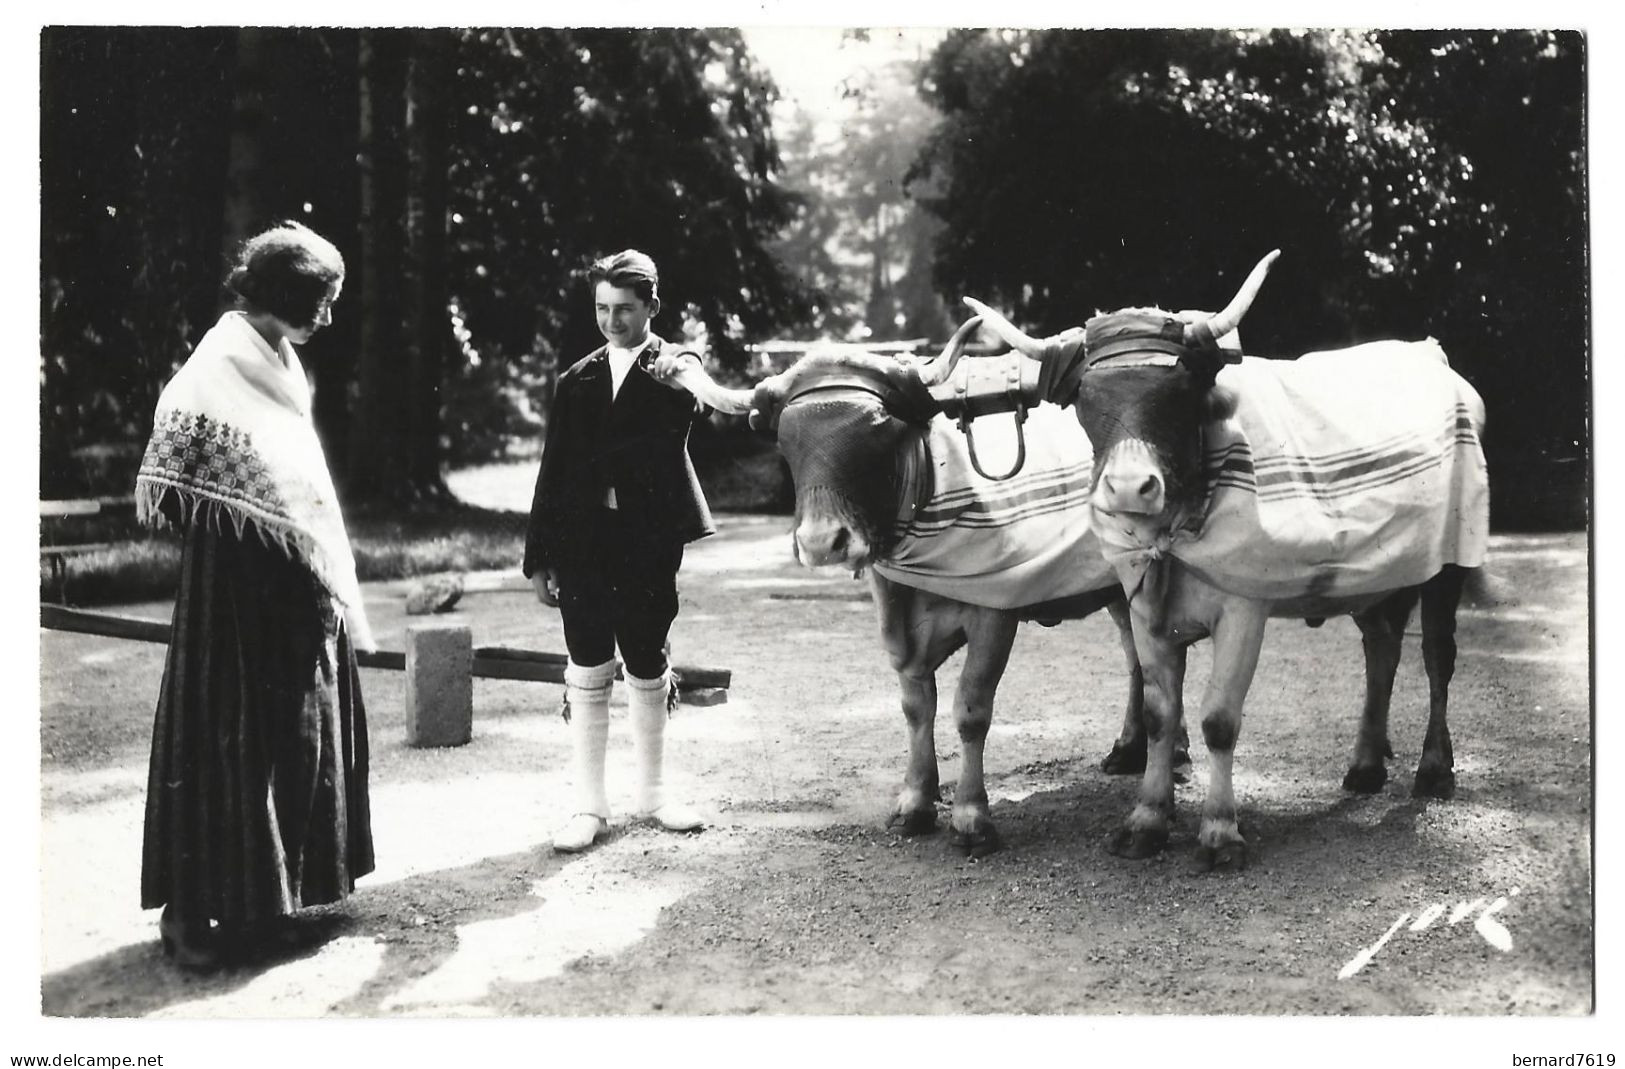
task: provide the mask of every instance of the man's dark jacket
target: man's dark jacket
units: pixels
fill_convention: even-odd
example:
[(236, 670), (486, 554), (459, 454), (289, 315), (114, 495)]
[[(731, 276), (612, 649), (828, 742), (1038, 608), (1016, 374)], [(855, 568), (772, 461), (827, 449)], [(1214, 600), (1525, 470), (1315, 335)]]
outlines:
[(547, 424), (542, 459), (529, 520), (523, 571), (528, 578), (541, 568), (584, 560), (591, 552), (597, 526), (595, 519), (613, 485), (621, 518), (655, 545), (682, 545), (716, 531), (687, 450), (688, 433), (703, 409), (688, 392), (663, 385), (652, 377), (647, 368), (667, 343), (653, 335), (614, 397), (607, 347), (602, 347), (566, 370), (559, 378)]

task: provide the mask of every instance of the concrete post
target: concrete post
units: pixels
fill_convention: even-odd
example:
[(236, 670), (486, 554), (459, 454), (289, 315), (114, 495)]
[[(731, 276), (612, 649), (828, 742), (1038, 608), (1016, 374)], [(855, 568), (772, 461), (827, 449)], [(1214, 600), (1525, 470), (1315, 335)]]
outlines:
[(408, 745), (421, 748), (464, 745), (471, 739), (472, 707), (472, 636), (469, 626), (436, 623), (410, 625), (406, 631), (405, 671), (406, 739)]

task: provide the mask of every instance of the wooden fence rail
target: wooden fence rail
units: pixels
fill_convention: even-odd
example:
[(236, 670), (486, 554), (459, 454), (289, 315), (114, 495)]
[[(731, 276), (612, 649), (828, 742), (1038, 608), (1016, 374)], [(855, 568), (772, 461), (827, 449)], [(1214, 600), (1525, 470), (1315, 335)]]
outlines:
[[(87, 611), (43, 602), (40, 606), (40, 625), (48, 629), (167, 644), (170, 637), (170, 623), (161, 620)], [(476, 647), (473, 652), (472, 675), (476, 677), (558, 683), (563, 684), (567, 655), (503, 647)], [(699, 697), (701, 691), (725, 691), (731, 684), (731, 670), (685, 665), (672, 665), (680, 688), (687, 698)], [(405, 670), (405, 653), (400, 651), (379, 650), (356, 653), (357, 663), (363, 667), (394, 670)]]

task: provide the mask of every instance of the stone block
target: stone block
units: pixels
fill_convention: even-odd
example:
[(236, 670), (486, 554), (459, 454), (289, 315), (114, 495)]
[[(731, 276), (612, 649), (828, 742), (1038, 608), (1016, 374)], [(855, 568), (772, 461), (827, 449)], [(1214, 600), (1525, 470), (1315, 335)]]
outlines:
[(471, 630), (468, 626), (437, 623), (409, 625), (406, 631), (405, 669), (406, 736), (408, 745), (415, 747), (438, 747), (464, 745), (471, 739), (472, 713), (472, 668), (473, 654)]
[(406, 612), (410, 615), (425, 615), (450, 611), (458, 602), (464, 592), (464, 579), (459, 573), (432, 577), (416, 583), (406, 596)]

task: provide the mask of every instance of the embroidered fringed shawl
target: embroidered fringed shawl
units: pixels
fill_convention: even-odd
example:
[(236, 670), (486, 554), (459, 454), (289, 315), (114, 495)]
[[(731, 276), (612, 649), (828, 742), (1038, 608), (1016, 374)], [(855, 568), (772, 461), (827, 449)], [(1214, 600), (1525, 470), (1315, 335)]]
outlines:
[(324, 588), (343, 606), (352, 646), (364, 650), (374, 649), (349, 540), (323, 452), (312, 421), (310, 386), (293, 347), (284, 339), (277, 353), (239, 312), (229, 312), (206, 334), (190, 358), (162, 392), (136, 482), (137, 518), (151, 527), (167, 525), (159, 503), (170, 495), (180, 504), (186, 523), (205, 522), (223, 530), (228, 521), (240, 538), (246, 528), (308, 566)]

